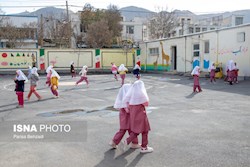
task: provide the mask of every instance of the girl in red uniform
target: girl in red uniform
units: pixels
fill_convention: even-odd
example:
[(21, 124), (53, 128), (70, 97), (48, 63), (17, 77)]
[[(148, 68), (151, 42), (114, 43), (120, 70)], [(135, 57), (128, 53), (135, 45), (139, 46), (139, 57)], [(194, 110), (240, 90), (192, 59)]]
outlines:
[(148, 106), (149, 100), (143, 81), (139, 80), (137, 80), (129, 90), (125, 97), (124, 102), (125, 102), (129, 105), (130, 121), (130, 127), (131, 131), (130, 135), (125, 141), (121, 143), (120, 147), (124, 150), (127, 148), (128, 144), (130, 144), (140, 133), (142, 136), (142, 141), (140, 153), (148, 153), (153, 152), (153, 148), (148, 146), (148, 133), (150, 130), (150, 126), (147, 115), (145, 107)]
[(200, 85), (199, 81), (200, 71), (200, 67), (199, 66), (195, 66), (195, 67), (192, 72), (191, 75), (192, 75), (194, 79), (194, 83), (193, 90), (194, 94), (196, 91), (197, 93), (196, 88), (198, 88), (198, 92), (201, 92), (202, 91)]
[[(109, 143), (111, 147), (116, 148), (117, 146), (125, 134), (127, 130), (129, 134), (131, 133), (130, 126), (130, 116), (128, 108), (128, 106), (123, 100), (126, 94), (131, 87), (131, 84), (124, 84), (120, 89), (115, 102), (114, 107), (114, 108), (119, 109), (120, 130), (117, 132), (113, 138), (113, 140)], [(137, 136), (132, 142), (132, 143), (130, 147), (133, 148), (140, 148), (140, 144), (139, 146)]]

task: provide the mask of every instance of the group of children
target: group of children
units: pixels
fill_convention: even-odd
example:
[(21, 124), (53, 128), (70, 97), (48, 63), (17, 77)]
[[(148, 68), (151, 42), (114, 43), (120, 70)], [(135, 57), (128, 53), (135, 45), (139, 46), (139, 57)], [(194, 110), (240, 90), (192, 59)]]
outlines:
[[(229, 82), (230, 86), (231, 85), (234, 83), (238, 83), (238, 72), (239, 70), (236, 65), (236, 64), (237, 63), (232, 60), (230, 60), (227, 65), (227, 74), (224, 80), (224, 81)], [(198, 66), (194, 66), (196, 67), (192, 70), (191, 75), (193, 76), (194, 82), (193, 88), (193, 92), (200, 92), (202, 91), (200, 85), (199, 81), (200, 71), (200, 67)], [(210, 82), (216, 82), (215, 78), (216, 70), (215, 63), (212, 62), (208, 69), (210, 77)], [(198, 91), (195, 90), (198, 89)]]
[[(24, 93), (25, 83), (29, 81), (27, 80), (30, 80), (30, 90), (28, 94), (27, 99), (29, 101), (32, 94), (34, 93), (38, 99), (39, 102), (42, 98), (39, 94), (36, 89), (39, 79), (39, 75), (37, 71), (38, 69), (35, 67), (31, 68), (30, 66), (28, 72), (28, 77), (21, 71), (23, 70), (17, 70), (16, 73), (16, 78), (15, 76), (14, 81), (16, 84), (15, 89), (18, 100), (18, 103), (17, 108), (23, 108), (24, 106)], [(60, 77), (57, 72), (53, 69), (53, 66), (49, 66), (46, 70), (47, 76), (46, 84), (48, 84), (48, 85), (51, 89), (52, 94), (57, 98), (59, 98), (57, 88), (58, 90), (58, 81), (60, 78)]]
[[(123, 84), (119, 91), (115, 101), (114, 108), (119, 109), (119, 114), (120, 126), (119, 131), (115, 134), (113, 138), (109, 144), (114, 150), (120, 142), (119, 146), (121, 150), (126, 151), (130, 143), (130, 148), (136, 149), (139, 148), (141, 153), (148, 153), (153, 152), (153, 148), (148, 146), (148, 133), (150, 129), (150, 125), (148, 120), (146, 111), (145, 107), (147, 107), (149, 103), (149, 99), (143, 82), (144, 81), (138, 80), (131, 84)], [(138, 138), (137, 138), (140, 133), (142, 136), (142, 142), (140, 145), (138, 142)], [(121, 142), (121, 141), (124, 136), (127, 131), (129, 135), (125, 140)]]
[(234, 60), (230, 60), (227, 65), (227, 75), (224, 80), (224, 81), (229, 82), (230, 85), (233, 85), (233, 83), (238, 83), (238, 74), (239, 68), (238, 70), (237, 66), (236, 62), (232, 61)]
[[(111, 71), (113, 75), (114, 73), (114, 77), (118, 82), (117, 74), (119, 73), (120, 76), (122, 81), (121, 84), (122, 85), (123, 85), (125, 80), (126, 74), (128, 71), (128, 69), (124, 66), (126, 65), (122, 64), (119, 67), (119, 68), (116, 66), (114, 62), (111, 62)], [(137, 79), (140, 79), (140, 71), (141, 69), (139, 65), (137, 63), (133, 69), (133, 73)]]

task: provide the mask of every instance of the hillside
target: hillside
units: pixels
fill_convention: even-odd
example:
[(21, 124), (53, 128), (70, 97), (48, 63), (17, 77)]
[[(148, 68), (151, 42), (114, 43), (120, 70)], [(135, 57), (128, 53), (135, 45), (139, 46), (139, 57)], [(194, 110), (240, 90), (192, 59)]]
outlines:
[(151, 11), (146, 9), (133, 6), (129, 6), (127, 7), (121, 8), (120, 11), (122, 16), (125, 16), (126, 21), (134, 20), (133, 19), (134, 17), (149, 18), (155, 13)]

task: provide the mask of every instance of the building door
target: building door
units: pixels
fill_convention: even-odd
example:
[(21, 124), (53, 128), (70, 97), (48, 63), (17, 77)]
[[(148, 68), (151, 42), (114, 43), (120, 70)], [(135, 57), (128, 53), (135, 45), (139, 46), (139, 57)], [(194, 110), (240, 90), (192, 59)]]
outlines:
[(171, 49), (171, 70), (177, 70), (177, 46), (172, 46)]

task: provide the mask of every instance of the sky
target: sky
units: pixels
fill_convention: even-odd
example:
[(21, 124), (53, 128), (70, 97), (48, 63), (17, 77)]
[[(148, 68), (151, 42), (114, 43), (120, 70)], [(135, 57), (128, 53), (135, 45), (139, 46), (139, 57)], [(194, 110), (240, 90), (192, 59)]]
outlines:
[[(85, 3), (89, 3), (96, 8), (106, 9), (109, 4), (112, 4), (118, 6), (118, 8), (129, 6), (135, 6), (140, 7), (156, 12), (162, 9), (172, 11), (176, 9), (183, 10), (188, 10), (196, 14), (216, 13), (220, 13), (222, 12), (239, 10), (250, 9), (250, 0), (68, 0), (69, 9), (75, 12), (81, 10)], [(65, 0), (0, 0), (0, 9), (6, 14), (13, 14), (22, 12), (27, 11), (32, 12), (40, 8), (48, 6), (52, 6), (60, 8), (65, 8), (66, 2)]]

